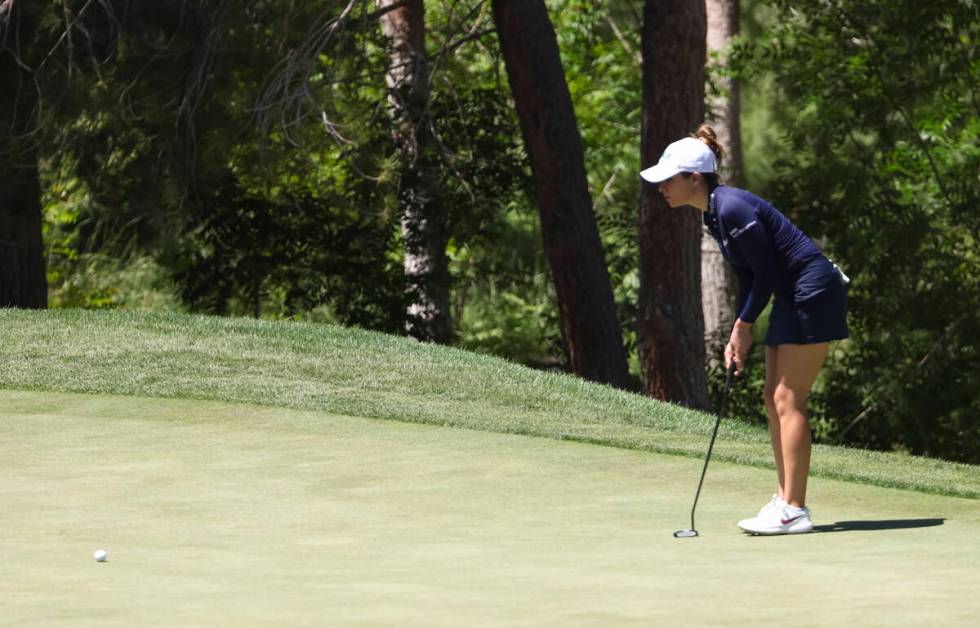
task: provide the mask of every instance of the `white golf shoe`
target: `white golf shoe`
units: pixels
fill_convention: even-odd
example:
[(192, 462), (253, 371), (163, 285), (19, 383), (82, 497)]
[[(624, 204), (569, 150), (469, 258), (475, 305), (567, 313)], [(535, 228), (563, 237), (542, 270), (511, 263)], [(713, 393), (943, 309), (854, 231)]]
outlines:
[(762, 516), (770, 510), (779, 508), (786, 503), (782, 499), (778, 494), (779, 493), (774, 493), (771, 498), (769, 502), (758, 511), (757, 517)]
[(776, 535), (809, 533), (813, 528), (810, 511), (807, 507), (797, 508), (792, 506), (774, 496), (774, 501), (778, 500), (778, 503), (769, 502), (756, 517), (739, 521), (738, 526), (745, 532), (755, 535)]

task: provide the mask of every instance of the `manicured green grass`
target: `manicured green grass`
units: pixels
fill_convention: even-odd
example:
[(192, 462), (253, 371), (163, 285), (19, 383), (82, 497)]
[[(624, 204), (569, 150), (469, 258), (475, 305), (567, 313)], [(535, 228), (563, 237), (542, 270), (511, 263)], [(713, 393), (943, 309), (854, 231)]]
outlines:
[[(532, 370), (495, 358), (381, 334), (326, 325), (133, 312), (103, 312), (60, 310), (36, 312), (0, 310), (0, 388), (225, 401), (544, 437), (696, 457), (703, 456), (714, 417), (562, 375)], [(980, 499), (980, 471), (974, 466), (914, 457), (818, 445), (813, 456), (813, 476)], [(771, 454), (765, 429), (728, 419), (722, 425), (713, 459), (764, 467), (771, 466)]]
[[(674, 539), (671, 532), (689, 525), (689, 509), (714, 417), (564, 376), (534, 371), (486, 356), (338, 327), (126, 312), (0, 312), (0, 623), (15, 625), (358, 625), (439, 626), (754, 625), (789, 621), (810, 625), (974, 625), (979, 612), (980, 474), (977, 467), (905, 456), (820, 446), (808, 494), (817, 533), (783, 538), (747, 537), (734, 524), (766, 502), (774, 483), (767, 436), (761, 428), (726, 419), (698, 508), (699, 539)], [(96, 563), (91, 553), (108, 548), (109, 562)]]
[[(675, 539), (671, 532), (687, 525), (693, 486), (701, 467), (701, 459), (486, 432), (227, 403), (43, 392), (0, 391), (0, 501), (0, 611), (3, 625), (122, 626), (748, 626), (787, 623), (809, 626), (974, 626), (979, 615), (980, 501), (821, 479), (812, 480), (809, 495), (817, 526), (815, 534), (776, 538), (748, 537), (734, 526), (764, 503), (774, 482), (769, 470), (722, 462), (711, 465), (697, 517), (700, 539)], [(110, 551), (106, 564), (92, 560), (98, 547)]]

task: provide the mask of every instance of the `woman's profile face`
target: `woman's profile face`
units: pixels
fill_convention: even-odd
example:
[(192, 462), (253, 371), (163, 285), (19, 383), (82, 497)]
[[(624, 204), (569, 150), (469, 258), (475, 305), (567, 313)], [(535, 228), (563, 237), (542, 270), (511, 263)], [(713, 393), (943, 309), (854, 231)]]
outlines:
[(698, 189), (697, 181), (700, 177), (693, 175), (684, 176), (687, 173), (679, 173), (668, 179), (662, 182), (658, 186), (658, 190), (665, 199), (670, 207), (679, 207), (691, 204), (691, 201)]

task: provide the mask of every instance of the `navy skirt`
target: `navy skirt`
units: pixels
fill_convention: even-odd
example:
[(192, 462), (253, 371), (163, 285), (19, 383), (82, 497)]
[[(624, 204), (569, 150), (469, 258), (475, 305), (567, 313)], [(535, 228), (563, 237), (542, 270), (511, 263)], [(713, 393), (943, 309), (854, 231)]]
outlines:
[(765, 344), (771, 346), (786, 344), (814, 344), (849, 338), (846, 317), (846, 289), (839, 273), (827, 259), (822, 257), (807, 266), (796, 281), (793, 303), (777, 296), (773, 302)]

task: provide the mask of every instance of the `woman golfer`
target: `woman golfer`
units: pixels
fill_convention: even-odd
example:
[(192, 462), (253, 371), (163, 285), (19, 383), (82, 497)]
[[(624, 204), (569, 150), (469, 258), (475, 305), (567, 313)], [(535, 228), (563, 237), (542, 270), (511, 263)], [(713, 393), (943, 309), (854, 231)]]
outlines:
[(734, 361), (737, 372), (742, 370), (752, 339), (751, 327), (773, 294), (774, 300), (765, 341), (766, 380), (764, 394), (778, 479), (778, 490), (756, 516), (737, 523), (747, 533), (767, 535), (805, 533), (813, 529), (810, 510), (806, 507), (806, 491), (811, 452), (811, 435), (805, 404), (827, 353), (830, 341), (848, 337), (845, 313), (845, 278), (802, 231), (766, 201), (745, 190), (719, 185), (715, 168), (723, 153), (712, 128), (703, 124), (694, 136), (670, 144), (656, 165), (641, 172), (642, 178), (656, 185), (670, 207), (692, 206), (702, 211), (704, 223), (717, 241), (725, 259), (732, 265), (739, 279), (738, 315), (725, 350), (726, 368)]

